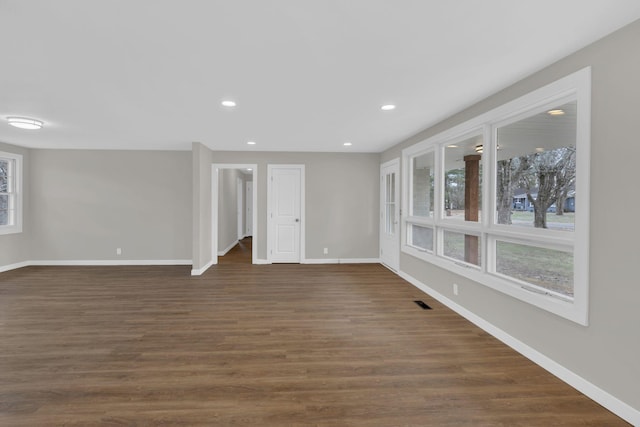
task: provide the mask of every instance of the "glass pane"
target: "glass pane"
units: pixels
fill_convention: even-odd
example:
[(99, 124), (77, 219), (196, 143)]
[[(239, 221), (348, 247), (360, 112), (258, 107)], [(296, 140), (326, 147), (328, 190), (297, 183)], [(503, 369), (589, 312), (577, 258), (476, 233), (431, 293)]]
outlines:
[(9, 161), (4, 159), (0, 159), (0, 192), (9, 192), (8, 184), (9, 186), (9, 165), (10, 165)]
[(460, 261), (479, 266), (481, 265), (480, 237), (474, 235), (470, 235), (444, 230), (443, 249), (443, 255)]
[(434, 153), (430, 152), (413, 158), (412, 161), (413, 172), (412, 203), (412, 216), (433, 217), (434, 195)]
[(385, 176), (385, 186), (386, 184), (385, 191), (385, 203), (388, 203), (390, 200), (390, 176), (391, 175), (387, 174)]
[(9, 196), (7, 195), (0, 195), (0, 226), (3, 225), (8, 225), (9, 223)]
[(387, 213), (387, 219), (386, 232), (389, 234), (394, 234), (395, 232), (396, 221), (395, 214), (395, 203), (390, 203), (386, 205)]
[(576, 150), (576, 117), (577, 103), (573, 101), (497, 129), (498, 140), (496, 192), (496, 223), (521, 227), (574, 231), (575, 227)]
[(563, 251), (499, 241), (496, 244), (496, 272), (509, 276), (534, 285), (572, 297), (573, 293), (573, 254)]
[(458, 143), (450, 144), (445, 147), (444, 197), (444, 215), (448, 218), (467, 221), (479, 222), (481, 218), (481, 203), (482, 169), (481, 160), (483, 149), (483, 141), (482, 136), (474, 136)]
[(390, 175), (391, 179), (390, 186), (390, 194), (389, 201), (391, 202), (395, 202), (396, 198), (395, 191), (395, 173), (391, 173)]
[(409, 230), (409, 245), (420, 249), (429, 251), (433, 251), (433, 229), (429, 227), (425, 227), (416, 225), (410, 225)]

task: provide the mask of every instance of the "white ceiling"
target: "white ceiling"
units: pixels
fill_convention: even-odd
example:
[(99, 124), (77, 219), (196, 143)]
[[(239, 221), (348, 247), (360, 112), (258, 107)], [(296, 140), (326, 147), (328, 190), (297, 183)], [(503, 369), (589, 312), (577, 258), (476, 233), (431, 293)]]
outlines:
[[(219, 150), (379, 152), (627, 24), (640, 18), (640, 0), (436, 0), (0, 0), (0, 38), (2, 42), (0, 72), (0, 141), (27, 147), (54, 148), (190, 150), (192, 140)], [(18, 130), (7, 125), (5, 117), (17, 115), (40, 119), (46, 124), (41, 131)], [(234, 99), (239, 105), (230, 111), (219, 104), (224, 99)], [(397, 104), (397, 110), (382, 112), (379, 106), (388, 103)], [(255, 140), (258, 144), (248, 147), (247, 140)], [(354, 144), (344, 148), (345, 140)]]

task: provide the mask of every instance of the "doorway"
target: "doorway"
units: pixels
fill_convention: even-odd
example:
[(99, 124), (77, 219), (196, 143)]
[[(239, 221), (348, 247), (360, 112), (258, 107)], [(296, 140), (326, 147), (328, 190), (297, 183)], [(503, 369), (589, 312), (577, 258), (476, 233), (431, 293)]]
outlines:
[(304, 258), (305, 215), (304, 210), (304, 184), (305, 172), (304, 165), (268, 165), (268, 192), (267, 196), (268, 206), (268, 260), (272, 263), (300, 263)]
[[(250, 216), (245, 215), (245, 185), (258, 179), (258, 169), (257, 164), (212, 164), (212, 197), (211, 216), (212, 220), (211, 237), (212, 264), (218, 264), (219, 256), (230, 256), (225, 261), (233, 258), (237, 261), (242, 258), (244, 262), (257, 263), (257, 255), (258, 237), (256, 232), (257, 222), (256, 211), (252, 208)], [(255, 206), (257, 202), (258, 191), (252, 191), (251, 205)], [(244, 231), (249, 223), (251, 224), (252, 236), (246, 237)]]

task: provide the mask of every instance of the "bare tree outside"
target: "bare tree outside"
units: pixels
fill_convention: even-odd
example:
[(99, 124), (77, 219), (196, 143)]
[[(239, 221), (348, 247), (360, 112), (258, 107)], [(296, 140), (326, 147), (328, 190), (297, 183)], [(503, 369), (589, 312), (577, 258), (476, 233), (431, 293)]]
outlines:
[(523, 182), (523, 177), (530, 168), (530, 160), (529, 156), (522, 156), (511, 159), (503, 160), (497, 162), (497, 202), (498, 224), (512, 224), (511, 218), (513, 206), (513, 199), (515, 191), (520, 183)]
[(552, 205), (556, 205), (556, 215), (564, 215), (564, 205), (570, 191), (575, 185), (576, 170), (575, 157), (576, 151), (574, 147), (563, 147), (558, 149), (518, 157), (497, 162), (497, 208), (499, 224), (512, 224), (511, 219), (515, 190), (519, 188), (525, 190), (528, 201), (534, 208), (534, 226), (538, 228), (547, 228), (547, 212)]

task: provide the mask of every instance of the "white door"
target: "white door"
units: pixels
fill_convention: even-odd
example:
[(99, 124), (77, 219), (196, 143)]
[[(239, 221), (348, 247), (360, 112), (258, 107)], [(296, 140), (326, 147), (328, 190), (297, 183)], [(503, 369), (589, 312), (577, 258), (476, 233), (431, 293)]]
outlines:
[(270, 208), (269, 218), (270, 224), (268, 240), (270, 244), (269, 253), (269, 260), (274, 263), (299, 263), (301, 259), (301, 228), (302, 170), (302, 166), (275, 166), (269, 165), (269, 194)]
[(399, 222), (400, 218), (398, 198), (399, 194), (399, 160), (395, 159), (381, 165), (381, 178), (380, 185), (381, 190), (380, 239), (380, 261), (390, 268), (396, 271), (399, 269)]
[(246, 232), (245, 231), (246, 236), (253, 236), (252, 226), (253, 220), (252, 222), (253, 214), (253, 181), (247, 181), (246, 184)]

